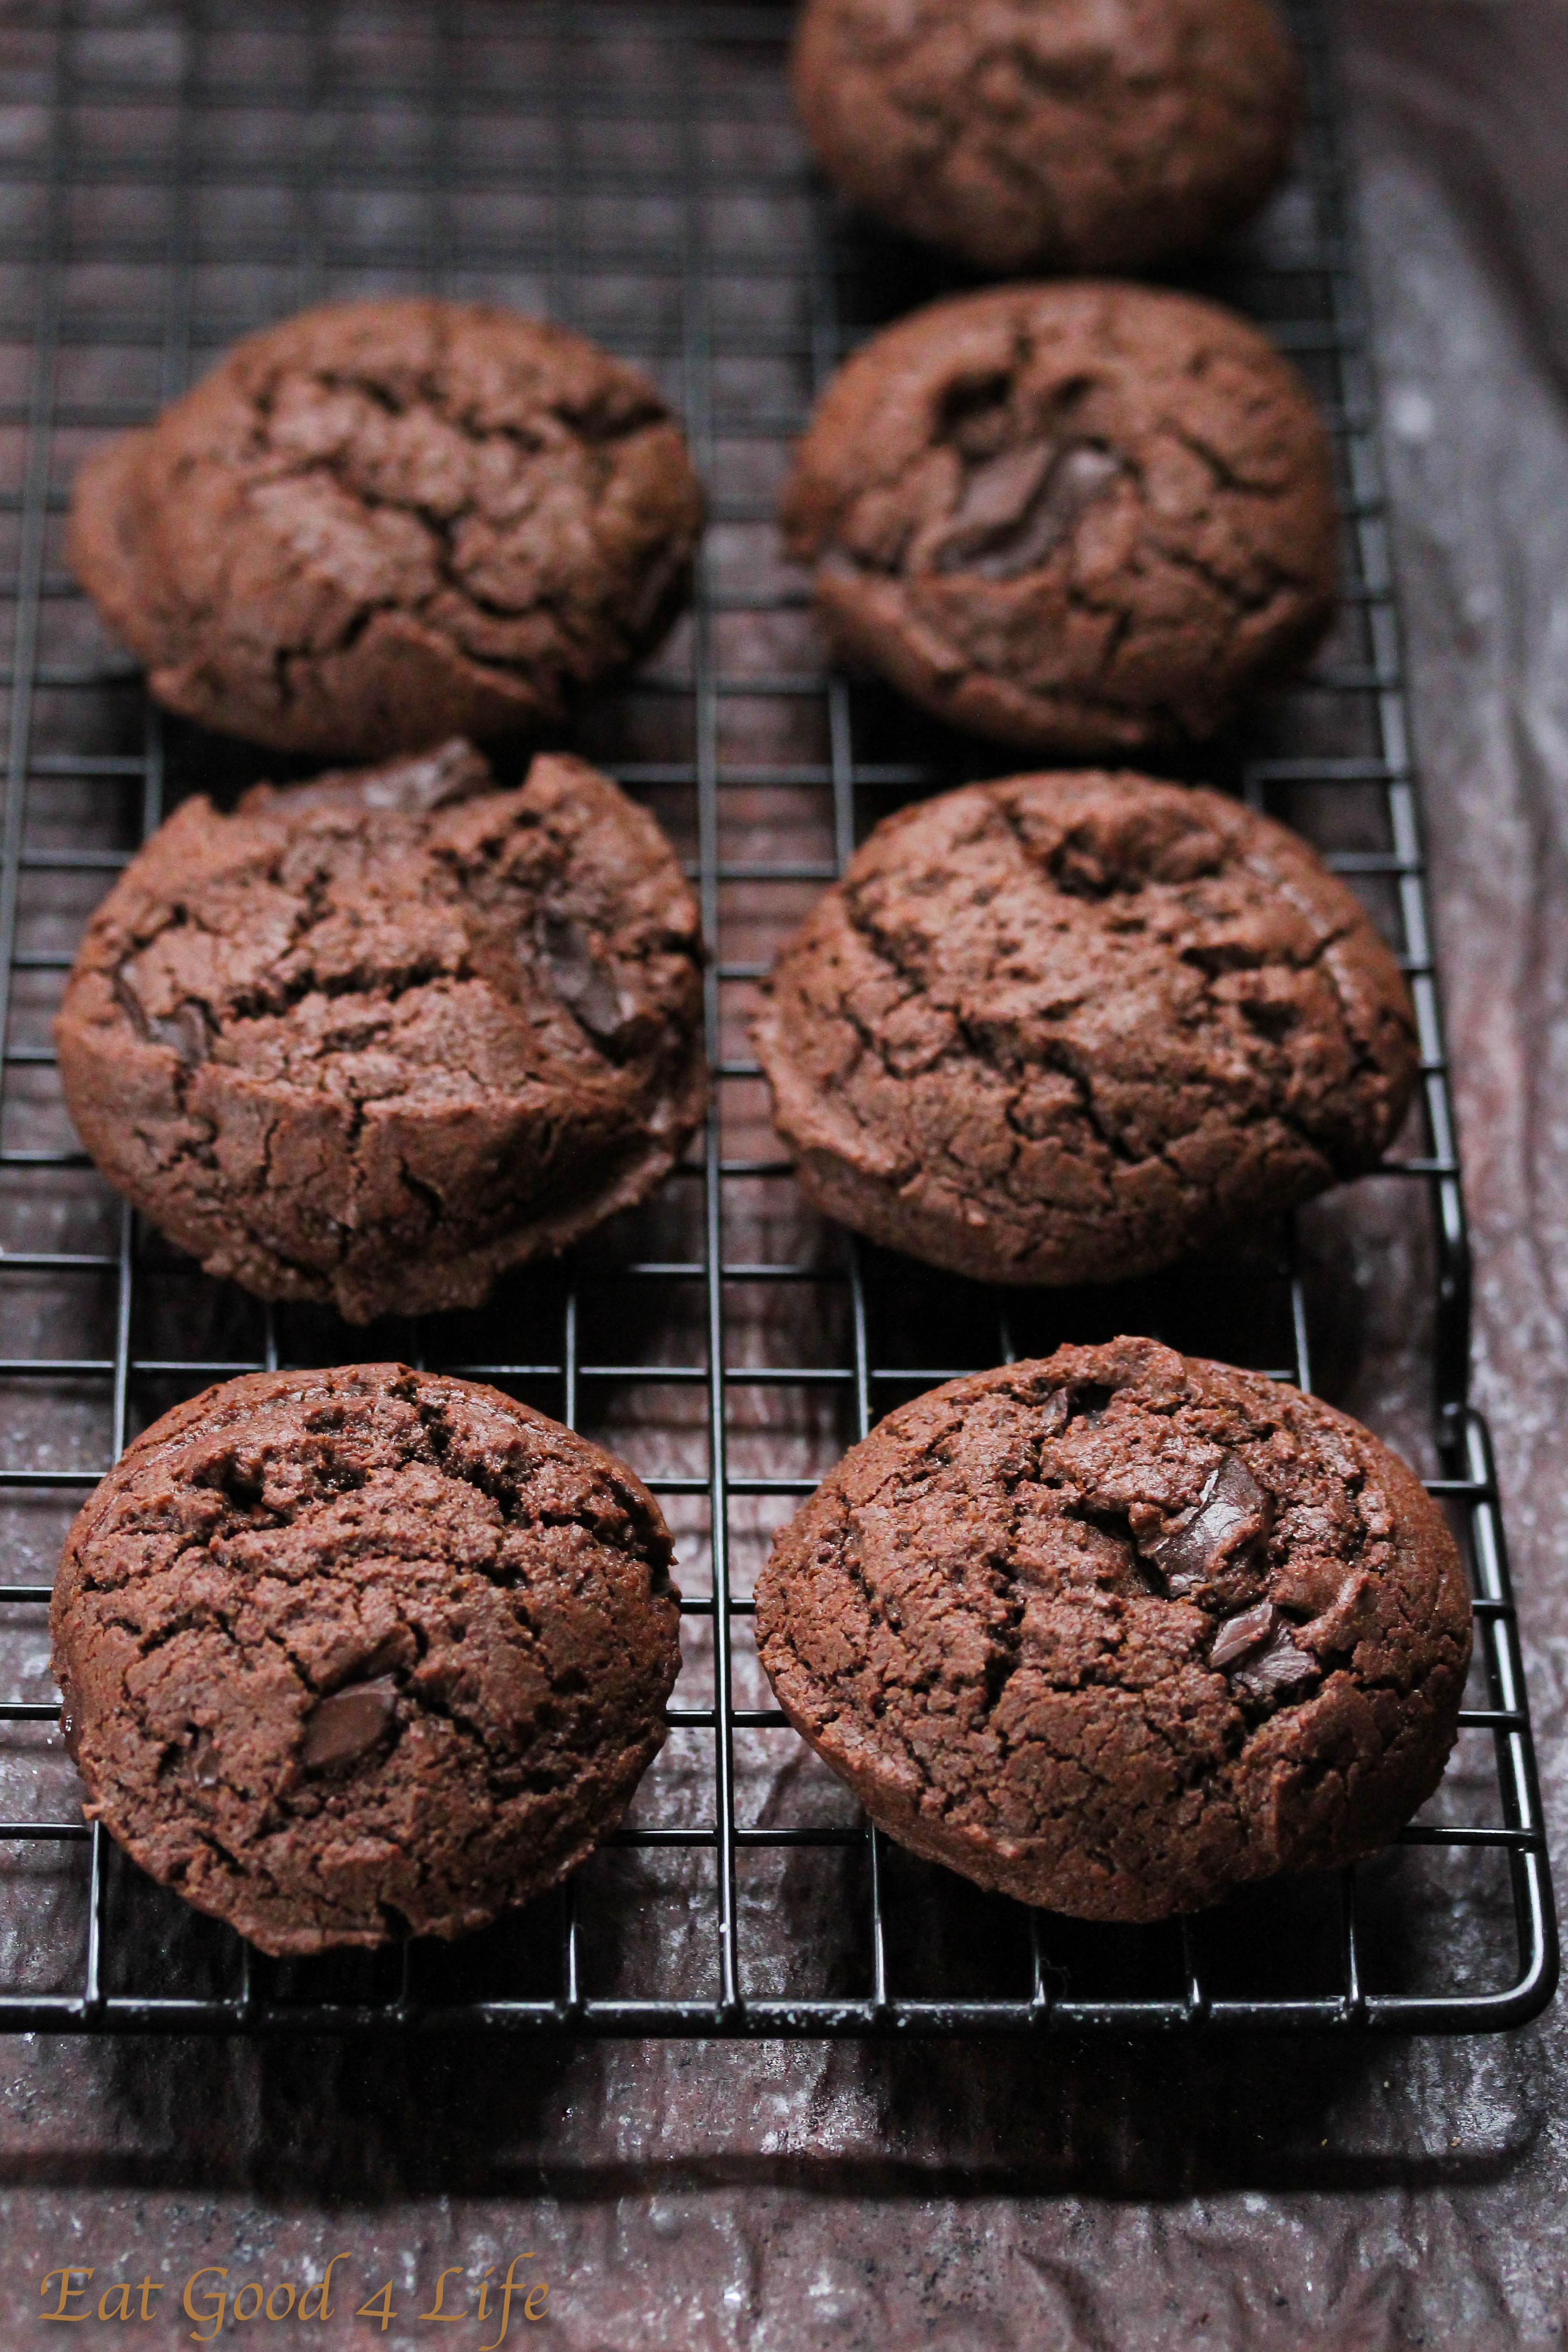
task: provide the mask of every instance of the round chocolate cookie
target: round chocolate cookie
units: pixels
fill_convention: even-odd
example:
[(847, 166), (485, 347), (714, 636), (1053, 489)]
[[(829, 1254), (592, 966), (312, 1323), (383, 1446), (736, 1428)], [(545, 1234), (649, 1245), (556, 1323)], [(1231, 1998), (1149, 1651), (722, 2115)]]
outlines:
[(147, 665), (152, 693), (190, 719), (279, 749), (367, 758), (426, 747), (457, 731), (485, 739), (559, 720), (571, 691), (635, 657), (660, 638), (684, 598), (701, 522), (701, 499), (680, 432), (650, 381), (575, 333), (496, 308), (400, 299), (314, 309), (238, 344), (213, 373), (148, 429), (123, 435), (90, 457), (77, 478), (70, 530), (71, 560), (109, 625)]
[(1338, 527), (1329, 443), (1303, 382), (1253, 326), (1216, 306), (1173, 293), (1100, 282), (1005, 289), (941, 301), (876, 336), (828, 383), (800, 446), (780, 510), (791, 555), (814, 567), (817, 607), (837, 655), (876, 671), (953, 725), (1061, 756), (1106, 756), (1205, 739), (1228, 721), (1248, 696), (1306, 659), (1331, 621), (1337, 595)]
[(1436, 1788), (1453, 1742), (1470, 1647), (1469, 1609), (1460, 1559), (1440, 1512), (1403, 1463), (1355, 1421), (1293, 1388), (1132, 1338), (956, 1380), (896, 1411), (850, 1453), (778, 1539), (756, 1592), (759, 1652), (786, 1716), (888, 1833), (917, 1853), (1032, 1904), (1100, 1920), (1145, 1921), (1199, 1908), (1248, 1880), (1337, 1865), (1383, 1845)]
[(1092, 772), (1026, 776), (968, 787), (899, 812), (879, 824), (778, 959), (754, 1034), (779, 1131), (795, 1150), (801, 1188), (817, 1207), (883, 1244), (983, 1281), (1066, 1284), (1139, 1276), (1373, 1165), (1401, 1123), (1418, 1068), (1414, 1014), (1397, 964), (1353, 894), (1288, 829), (1219, 793)]
[(679, 1671), (679, 1600), (669, 1578), (672, 1544), (658, 1505), (630, 1471), (595, 1445), (495, 1390), (392, 1363), (253, 1375), (211, 1389), (164, 1415), (132, 1445), (79, 1514), (66, 1542), (50, 1617), (66, 1735), (89, 1790), (86, 1808), (153, 1876), (275, 1955), (470, 1931), (559, 1881), (615, 1828), (664, 1735), (663, 1708)]
[(541, 754), (521, 787), (500, 793), (480, 756), (459, 740), (420, 758), (287, 789), (258, 786), (226, 817), (202, 797), (184, 802), (134, 859), (91, 919), (55, 1024), (62, 1087), (80, 1139), (108, 1178), (179, 1246), (265, 1297), (331, 1300), (350, 1320), (479, 1304), (502, 1269), (564, 1245), (653, 1190), (677, 1160), (705, 1109), (699, 909), (668, 843), (649, 815), (580, 760)]
[(793, 58), (796, 100), (818, 163), (847, 194), (896, 227), (996, 275), (1101, 269), (1136, 271), (1199, 246), (1253, 213), (1285, 170), (1301, 110), (1301, 76), (1290, 43), (1265, 0), (808, 0)]

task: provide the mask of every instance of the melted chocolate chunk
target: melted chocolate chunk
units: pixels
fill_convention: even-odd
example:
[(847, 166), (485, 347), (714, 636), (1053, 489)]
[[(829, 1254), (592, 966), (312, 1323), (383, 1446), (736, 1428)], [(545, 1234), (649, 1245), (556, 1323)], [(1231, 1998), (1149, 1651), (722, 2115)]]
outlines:
[(969, 570), (994, 580), (1010, 580), (1042, 565), (1071, 532), (1085, 511), (1122, 474), (1122, 462), (1110, 452), (1088, 442), (1059, 448), (1036, 444), (1011, 448), (973, 470), (949, 529), (935, 555), (934, 567), (941, 573)]
[(540, 947), (557, 992), (584, 1027), (597, 1039), (614, 1038), (628, 1018), (612, 965), (596, 947), (589, 932), (576, 919), (546, 910), (539, 920)]
[(1273, 1630), (1276, 1612), (1272, 1603), (1267, 1601), (1230, 1618), (1221, 1625), (1210, 1653), (1210, 1664), (1217, 1668), (1226, 1666), (1258, 1646)]
[(1206, 1480), (1193, 1515), (1169, 1534), (1142, 1548), (1142, 1557), (1163, 1579), (1167, 1591), (1173, 1596), (1184, 1596), (1213, 1577), (1227, 1556), (1266, 1537), (1272, 1521), (1272, 1497), (1258, 1484), (1238, 1454), (1227, 1452)]
[(1303, 1696), (1308, 1686), (1316, 1681), (1321, 1671), (1315, 1659), (1298, 1649), (1283, 1623), (1273, 1633), (1264, 1648), (1236, 1669), (1234, 1680), (1252, 1699), (1271, 1706), (1283, 1705)]
[(186, 1067), (196, 1067), (208, 1057), (211, 1033), (203, 1007), (188, 999), (168, 1018), (150, 1018), (146, 1024), (149, 1036), (154, 1041), (171, 1047)]
[(208, 1057), (212, 1031), (204, 1007), (193, 999), (184, 1001), (171, 1016), (153, 1016), (147, 1013), (127, 968), (122, 966), (115, 978), (116, 993), (139, 1032), (152, 1042), (171, 1047), (186, 1068), (195, 1068)]
[(372, 1681), (348, 1685), (321, 1699), (308, 1720), (300, 1759), (306, 1771), (321, 1770), (357, 1760), (377, 1746), (395, 1718), (397, 1690), (394, 1677), (383, 1676)]
[(1058, 1389), (1049, 1394), (1040, 1408), (1038, 1427), (1040, 1434), (1048, 1437), (1058, 1433), (1066, 1427), (1071, 1416), (1071, 1405), (1068, 1393), (1065, 1389)]

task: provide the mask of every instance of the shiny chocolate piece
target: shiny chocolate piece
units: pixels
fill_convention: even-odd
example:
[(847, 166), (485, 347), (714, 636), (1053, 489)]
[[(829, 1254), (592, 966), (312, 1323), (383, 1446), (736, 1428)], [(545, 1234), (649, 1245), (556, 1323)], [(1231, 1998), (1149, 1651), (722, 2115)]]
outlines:
[(308, 1719), (300, 1761), (307, 1771), (321, 1770), (356, 1761), (377, 1747), (395, 1719), (397, 1687), (395, 1677), (384, 1675), (369, 1682), (348, 1685), (321, 1700)]
[[(626, 1011), (611, 957), (602, 943), (582, 923), (552, 908), (542, 911), (537, 927), (540, 948), (557, 995), (568, 1004), (574, 1016), (590, 1034), (599, 1039), (612, 1039), (626, 1024)], [(634, 1013), (638, 1008), (634, 995), (630, 1007)]]
[(1066, 1427), (1072, 1416), (1072, 1406), (1068, 1391), (1063, 1388), (1051, 1392), (1041, 1405), (1039, 1415), (1039, 1433), (1044, 1436), (1055, 1435)]
[(1085, 442), (1061, 447), (1026, 443), (1006, 450), (972, 471), (946, 535), (933, 555), (933, 568), (942, 573), (971, 570), (990, 580), (1013, 580), (1042, 565), (1088, 509), (1124, 471), (1123, 462), (1110, 451)]
[(1274, 1628), (1276, 1612), (1273, 1602), (1266, 1601), (1228, 1619), (1221, 1625), (1210, 1654), (1210, 1665), (1222, 1669), (1254, 1649), (1268, 1637)]
[(1285, 1624), (1279, 1625), (1264, 1648), (1237, 1667), (1233, 1681), (1254, 1700), (1271, 1706), (1284, 1705), (1302, 1696), (1310, 1685), (1316, 1682), (1321, 1671), (1316, 1660), (1296, 1647)]
[(176, 1054), (184, 1068), (194, 1069), (205, 1060), (210, 1050), (211, 1032), (202, 1005), (191, 998), (181, 1000), (168, 1014), (151, 1014), (144, 1004), (135, 982), (133, 961), (127, 961), (115, 974), (114, 986), (117, 998), (138, 1033), (150, 1043), (167, 1046)]
[(1213, 1577), (1227, 1555), (1267, 1536), (1272, 1521), (1272, 1498), (1255, 1480), (1237, 1454), (1226, 1453), (1206, 1480), (1194, 1514), (1185, 1523), (1144, 1549), (1143, 1559), (1159, 1572), (1172, 1596), (1184, 1596)]

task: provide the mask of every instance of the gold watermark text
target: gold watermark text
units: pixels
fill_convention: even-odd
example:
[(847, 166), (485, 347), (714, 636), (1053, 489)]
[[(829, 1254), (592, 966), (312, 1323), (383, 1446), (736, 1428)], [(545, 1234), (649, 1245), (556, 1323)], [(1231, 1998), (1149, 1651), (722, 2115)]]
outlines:
[(207, 2263), (192, 2271), (183, 2283), (115, 2280), (102, 2284), (93, 2264), (63, 2264), (48, 2272), (39, 2283), (40, 2317), (46, 2323), (139, 2326), (163, 2315), (169, 2297), (191, 2322), (189, 2340), (205, 2346), (237, 2327), (311, 2326), (342, 2312), (384, 2335), (394, 2323), (462, 2328), (463, 2336), (441, 2339), (451, 2352), (471, 2343), (477, 2352), (502, 2352), (516, 2317), (535, 2324), (546, 2318), (550, 2284), (523, 2266), (540, 2261), (532, 2251), (512, 2256), (501, 2279), (495, 2263), (478, 2274), (458, 2264), (442, 2270), (427, 2297), (405, 2289), (398, 2303), (391, 2279), (368, 2282), (370, 2291), (356, 2304), (342, 2278), (334, 2286), (333, 2273), (354, 2259), (347, 2251), (334, 2254), (319, 2280), (236, 2276), (227, 2264)]

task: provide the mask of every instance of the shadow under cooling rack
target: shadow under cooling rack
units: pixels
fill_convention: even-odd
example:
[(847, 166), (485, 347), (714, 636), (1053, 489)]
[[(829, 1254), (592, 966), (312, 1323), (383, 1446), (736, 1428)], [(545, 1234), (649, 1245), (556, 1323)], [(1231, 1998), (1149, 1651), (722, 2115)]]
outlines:
[[(1333, 435), (1344, 529), (1343, 617), (1310, 674), (1205, 762), (1205, 773), (1300, 828), (1363, 897), (1408, 973), (1421, 1029), (1422, 1097), (1385, 1169), (1211, 1263), (1123, 1289), (997, 1297), (860, 1247), (806, 1211), (772, 1133), (745, 1028), (756, 983), (782, 939), (868, 827), (902, 799), (984, 771), (980, 751), (824, 668), (803, 576), (783, 563), (771, 516), (791, 436), (846, 350), (945, 284), (929, 262), (841, 213), (813, 181), (788, 108), (784, 6), (489, 0), (437, 5), (156, 5), (140, 14), (61, 0), (16, 47), (0, 192), (0, 625), (8, 672), (0, 898), (0, 2028), (93, 2032), (447, 2031), (781, 2036), (1172, 2030), (1484, 2031), (1522, 2022), (1551, 1997), (1557, 1942), (1520, 1653), (1488, 1434), (1468, 1402), (1468, 1267), (1351, 220), (1319, 20), (1296, 13), (1313, 100), (1295, 177), (1200, 284), (1256, 315), (1310, 380)], [(712, 512), (691, 614), (653, 665), (585, 711), (574, 740), (658, 814), (698, 881), (710, 950), (705, 1012), (717, 1106), (704, 1139), (659, 1198), (561, 1265), (518, 1276), (484, 1313), (352, 1333), (318, 1310), (264, 1309), (174, 1258), (111, 1197), (80, 1154), (60, 1106), (48, 1022), (88, 914), (142, 837), (190, 789), (226, 798), (272, 763), (160, 719), (66, 572), (60, 534), (73, 467), (105, 432), (147, 419), (237, 334), (322, 296), (423, 289), (550, 311), (647, 366), (684, 415)], [(879, 1414), (952, 1373), (1129, 1329), (1321, 1389), (1401, 1448), (1447, 1509), (1471, 1575), (1478, 1643), (1458, 1750), (1438, 1795), (1389, 1852), (1335, 1875), (1265, 1887), (1166, 1928), (1097, 1929), (984, 1895), (876, 1836), (773, 1706), (752, 1640), (752, 1583), (776, 1528)], [(268, 1365), (342, 1362), (370, 1351), (495, 1381), (616, 1448), (659, 1495), (678, 1539), (685, 1653), (667, 1741), (618, 1836), (563, 1892), (460, 1945), (271, 1964), (146, 1880), (81, 1814), (47, 1665), (48, 1582), (68, 1518), (135, 1429), (207, 1381)]]

